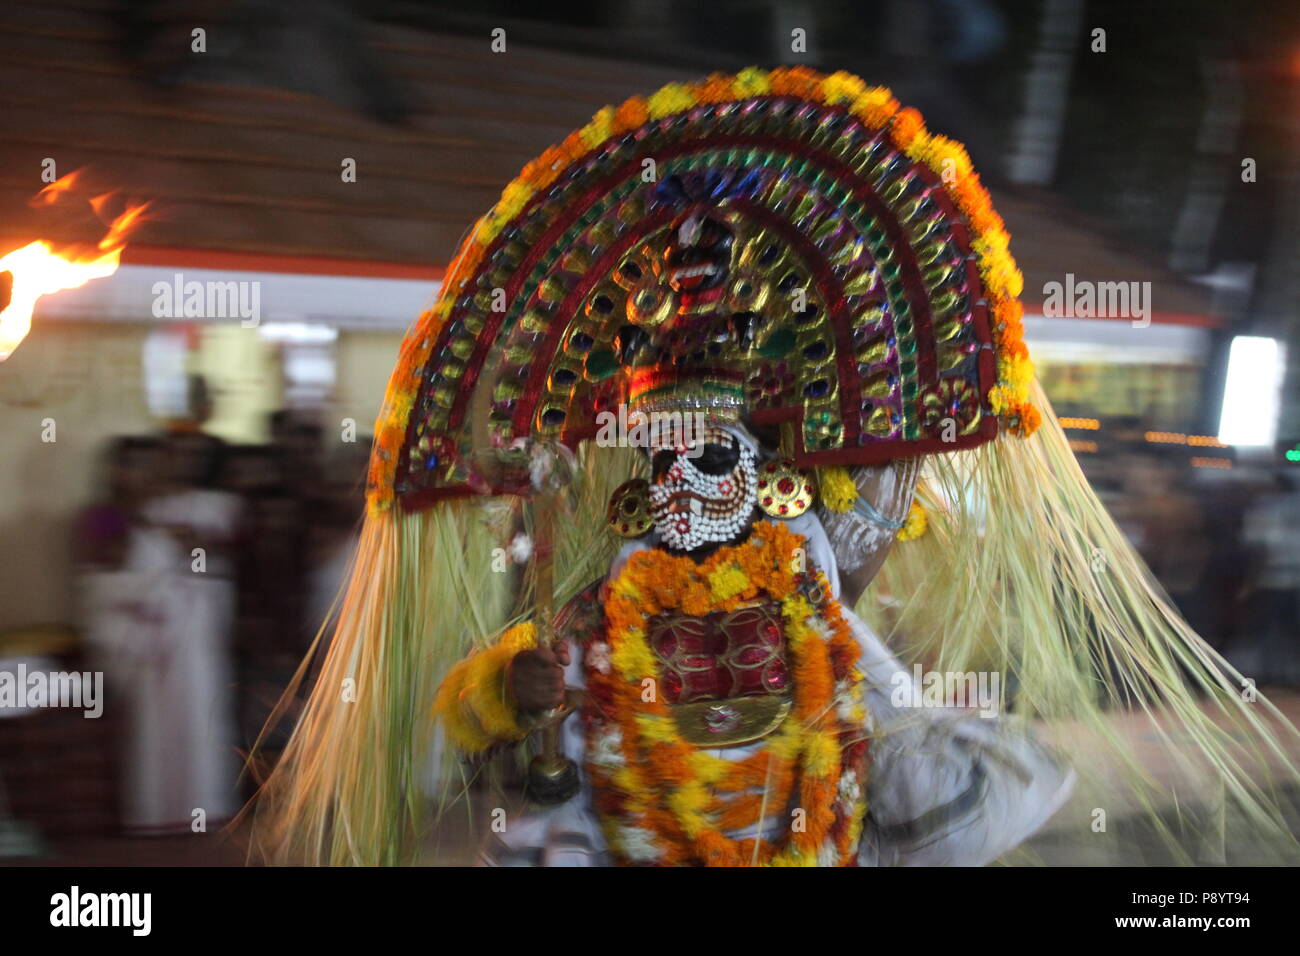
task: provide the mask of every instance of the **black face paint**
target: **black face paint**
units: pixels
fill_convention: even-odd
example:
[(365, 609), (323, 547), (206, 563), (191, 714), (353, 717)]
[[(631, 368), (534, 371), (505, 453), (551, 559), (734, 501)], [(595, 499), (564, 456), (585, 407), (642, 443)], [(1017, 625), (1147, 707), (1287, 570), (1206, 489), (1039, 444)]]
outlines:
[[(739, 443), (734, 440), (727, 444), (715, 443), (705, 443), (699, 455), (691, 459), (696, 468), (703, 473), (711, 475), (725, 475), (734, 470), (740, 459)], [(676, 460), (678, 453), (671, 449), (665, 449), (655, 453), (651, 461), (652, 479), (657, 480), (667, 473)]]

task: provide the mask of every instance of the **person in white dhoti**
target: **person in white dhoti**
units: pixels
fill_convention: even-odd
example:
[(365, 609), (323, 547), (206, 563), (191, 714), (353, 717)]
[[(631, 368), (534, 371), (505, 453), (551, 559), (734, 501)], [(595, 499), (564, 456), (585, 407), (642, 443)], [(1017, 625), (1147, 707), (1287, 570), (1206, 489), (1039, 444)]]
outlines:
[[(88, 637), (129, 715), (123, 778), (123, 816), (126, 829), (139, 833), (201, 832), (230, 818), (239, 805), (231, 646), (236, 594), (224, 550), (236, 531), (240, 504), (236, 496), (194, 485), (189, 461), (181, 461), (162, 490), (143, 504), (129, 533), (125, 560), (118, 570), (100, 570), (84, 579)], [(212, 440), (199, 436), (182, 436), (184, 459)]]

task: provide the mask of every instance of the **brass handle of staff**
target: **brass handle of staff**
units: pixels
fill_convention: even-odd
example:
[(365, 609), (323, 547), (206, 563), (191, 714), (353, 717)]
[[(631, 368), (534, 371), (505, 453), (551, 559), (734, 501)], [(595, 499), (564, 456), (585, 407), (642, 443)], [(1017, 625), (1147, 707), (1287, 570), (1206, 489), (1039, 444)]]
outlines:
[[(525, 793), (530, 800), (544, 806), (563, 804), (577, 794), (580, 785), (576, 763), (563, 755), (560, 746), (560, 733), (562, 721), (573, 712), (573, 695), (567, 692), (565, 703), (543, 714), (538, 722), (539, 736), (539, 751), (530, 763), (525, 784)], [(537, 611), (539, 647), (554, 644), (554, 593), (553, 556), (555, 499), (557, 492), (547, 489), (538, 496), (534, 516), (535, 595)]]

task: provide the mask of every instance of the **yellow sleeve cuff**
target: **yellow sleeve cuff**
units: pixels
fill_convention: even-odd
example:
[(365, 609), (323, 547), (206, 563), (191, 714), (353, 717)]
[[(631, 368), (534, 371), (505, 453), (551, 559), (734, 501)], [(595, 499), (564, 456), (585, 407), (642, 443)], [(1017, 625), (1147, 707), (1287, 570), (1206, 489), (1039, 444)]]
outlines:
[(434, 714), (443, 720), (450, 740), (465, 754), (482, 752), (497, 743), (520, 740), (527, 736), (530, 728), (521, 721), (507, 683), (508, 666), (517, 653), (537, 646), (534, 622), (525, 621), (506, 631), (495, 643), (473, 654), (453, 667), (439, 688), (434, 707)]

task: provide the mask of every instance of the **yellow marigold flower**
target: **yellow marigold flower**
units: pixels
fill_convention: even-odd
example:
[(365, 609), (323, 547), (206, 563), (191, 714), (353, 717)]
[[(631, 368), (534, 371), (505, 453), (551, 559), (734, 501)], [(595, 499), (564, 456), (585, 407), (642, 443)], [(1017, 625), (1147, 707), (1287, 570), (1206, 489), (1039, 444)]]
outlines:
[(805, 770), (818, 778), (828, 776), (839, 767), (841, 755), (837, 740), (830, 734), (820, 731), (810, 735), (805, 756)]
[(1035, 372), (1032, 361), (1028, 357), (1009, 356), (999, 357), (998, 366), (999, 380), (1017, 394), (1027, 391), (1033, 380)]
[(526, 620), (515, 625), (502, 634), (498, 643), (517, 651), (534, 647), (536, 643), (536, 631), (534, 621)]
[(671, 810), (678, 816), (689, 836), (693, 837), (708, 824), (703, 814), (709, 803), (709, 795), (698, 783), (688, 783), (669, 794), (667, 801)]
[(973, 165), (965, 148), (961, 143), (942, 136), (934, 135), (926, 137), (926, 153), (923, 160), (946, 184), (960, 181), (973, 173)]
[(534, 193), (532, 185), (527, 182), (517, 179), (508, 185), (493, 210), (493, 215), (506, 220), (512, 219), (522, 210)]
[(615, 580), (611, 586), (613, 596), (626, 598), (635, 601), (639, 599), (640, 595), (631, 578), (633, 576), (626, 574), (620, 574)]
[(478, 220), (473, 233), (474, 241), (483, 246), (489, 246), (501, 227), (497, 224), (492, 216), (484, 216)]
[(764, 95), (770, 92), (770, 84), (767, 72), (755, 67), (748, 67), (738, 73), (734, 79), (734, 91), (737, 98), (744, 98)]
[(855, 99), (849, 110), (870, 127), (877, 128), (884, 126), (895, 113), (900, 109), (900, 105), (888, 88), (882, 87), (869, 88)]
[(589, 149), (594, 149), (611, 136), (614, 128), (615, 111), (612, 106), (605, 106), (594, 115), (591, 120), (580, 132), (583, 141)]
[(716, 599), (723, 601), (742, 593), (750, 586), (750, 582), (742, 570), (733, 564), (716, 569), (708, 577), (711, 592)]
[(615, 770), (611, 776), (618, 789), (625, 794), (632, 794), (638, 792), (641, 786), (640, 781), (634, 769), (629, 767), (622, 767)]
[(644, 715), (638, 715), (636, 719), (642, 733), (646, 739), (660, 743), (670, 743), (675, 739), (676, 731), (671, 719), (664, 719), (656, 716)]
[(802, 631), (802, 621), (812, 615), (812, 607), (802, 595), (794, 594), (782, 602), (782, 613), (786, 623), (792, 631)]
[(832, 466), (819, 469), (818, 480), (821, 500), (830, 511), (842, 513), (851, 511), (858, 496), (858, 490), (847, 468), (840, 466)]
[(731, 763), (726, 760), (705, 752), (696, 750), (691, 753), (689, 759), (694, 773), (706, 784), (714, 784), (726, 777), (731, 768)]
[(770, 751), (774, 759), (785, 761), (794, 761), (802, 750), (803, 742), (803, 735), (798, 719), (789, 716), (782, 726), (781, 730), (771, 738)]
[(1023, 275), (1010, 257), (994, 261), (982, 260), (980, 270), (988, 290), (993, 295), (1002, 295), (1013, 298), (1019, 296), (1023, 290)]
[(924, 508), (919, 502), (913, 501), (903, 527), (896, 536), (899, 541), (906, 541), (915, 539), (921, 536), (926, 532), (928, 525), (927, 513)]
[(642, 639), (629, 639), (618, 642), (611, 654), (611, 662), (623, 677), (630, 682), (639, 682), (647, 677), (652, 677), (656, 672), (656, 665), (652, 654)]
[(866, 86), (860, 78), (843, 71), (839, 71), (825, 78), (822, 83), (822, 93), (826, 103), (833, 105), (845, 102), (854, 102), (866, 92)]
[(1014, 395), (1011, 389), (1004, 385), (998, 384), (990, 388), (988, 399), (991, 410), (997, 415), (1001, 415), (1014, 404)]
[(995, 261), (1009, 257), (1009, 237), (1004, 230), (993, 230), (983, 232), (972, 241), (972, 249), (982, 260)]
[(817, 856), (815, 851), (800, 851), (792, 847), (773, 857), (771, 864), (774, 867), (817, 867)]
[(697, 105), (695, 98), (687, 86), (677, 83), (669, 83), (658, 91), (650, 96), (647, 102), (648, 115), (652, 119), (658, 119), (687, 110)]

